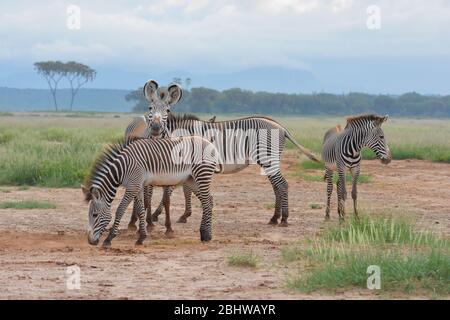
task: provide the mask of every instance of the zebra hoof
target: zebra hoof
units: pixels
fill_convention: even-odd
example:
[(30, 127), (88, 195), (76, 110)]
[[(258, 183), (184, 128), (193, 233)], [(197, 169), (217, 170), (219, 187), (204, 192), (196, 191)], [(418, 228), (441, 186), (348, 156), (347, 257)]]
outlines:
[(165, 235), (167, 238), (174, 238), (174, 231), (170, 229), (171, 230), (166, 230)]
[(268, 224), (271, 225), (277, 225), (278, 223), (278, 221), (276, 220), (271, 219)]
[(107, 249), (111, 247), (111, 241), (109, 241), (105, 240), (102, 245), (103, 248)]
[(144, 240), (142, 239), (138, 239), (135, 244), (135, 245), (139, 246), (143, 245)]
[(128, 229), (129, 231), (133, 231), (137, 230), (137, 228), (135, 224), (133, 223), (129, 223), (128, 225)]
[(282, 221), (278, 226), (279, 227), (288, 227), (289, 225), (286, 221)]
[(157, 222), (158, 220), (158, 215), (152, 214), (151, 219), (153, 222)]
[(204, 230), (200, 230), (200, 237), (202, 242), (207, 242), (211, 240), (212, 238), (211, 233)]
[(187, 218), (185, 216), (181, 216), (177, 221), (177, 223), (187, 223)]

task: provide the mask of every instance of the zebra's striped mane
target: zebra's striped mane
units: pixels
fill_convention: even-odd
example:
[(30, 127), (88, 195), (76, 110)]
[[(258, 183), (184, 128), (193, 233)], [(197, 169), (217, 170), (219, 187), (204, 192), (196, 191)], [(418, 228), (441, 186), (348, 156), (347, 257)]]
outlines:
[(192, 114), (185, 113), (183, 114), (178, 113), (176, 114), (169, 113), (167, 120), (168, 121), (176, 121), (174, 122), (189, 120), (200, 120), (198, 117)]
[[(132, 143), (137, 140), (144, 139), (137, 137), (131, 137), (127, 139), (120, 139), (115, 143), (107, 145), (95, 161), (90, 170), (90, 173), (86, 176), (84, 185), (85, 185), (90, 189), (92, 186), (96, 177), (98, 177), (98, 173), (105, 169), (105, 163), (114, 161), (119, 153), (128, 146)], [(92, 194), (89, 192), (85, 194), (85, 200), (89, 202), (92, 198)]]
[(380, 125), (385, 121), (386, 117), (377, 115), (375, 114), (365, 114), (363, 115), (351, 116), (346, 118), (347, 122), (346, 128), (347, 128), (353, 124), (356, 124), (362, 122), (367, 122), (371, 121), (375, 123), (375, 125), (379, 126)]

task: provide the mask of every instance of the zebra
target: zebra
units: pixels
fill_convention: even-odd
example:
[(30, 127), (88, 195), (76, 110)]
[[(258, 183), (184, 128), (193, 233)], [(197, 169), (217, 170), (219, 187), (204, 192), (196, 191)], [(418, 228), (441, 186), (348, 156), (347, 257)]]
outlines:
[(114, 222), (109, 234), (103, 243), (103, 247), (109, 247), (113, 238), (118, 234), (120, 221), (129, 203), (134, 200), (138, 209), (139, 217), (139, 237), (136, 244), (141, 245), (146, 237), (145, 218), (145, 213), (143, 201), (143, 187), (147, 185), (175, 185), (181, 183), (186, 183), (199, 199), (203, 210), (200, 229), (200, 241), (210, 241), (212, 237), (211, 224), (213, 204), (210, 188), (213, 174), (222, 170), (217, 157), (218, 151), (210, 142), (200, 137), (189, 136), (163, 139), (131, 139), (109, 146), (97, 160), (94, 165), (88, 178), (87, 186), (81, 186), (86, 201), (90, 202), (88, 218), (88, 242), (92, 245), (97, 245), (100, 237), (111, 220), (111, 204), (120, 185), (125, 188), (125, 193), (117, 209)]
[[(169, 112), (170, 108), (181, 100), (182, 96), (182, 88), (177, 84), (171, 84), (168, 88), (160, 87), (156, 81), (152, 79), (146, 82), (143, 88), (143, 93), (145, 97), (149, 102), (149, 114), (135, 118), (127, 127), (125, 131), (125, 139), (136, 138), (142, 138), (167, 137), (165, 130), (161, 123), (165, 123), (166, 119), (161, 117), (171, 116)], [(148, 219), (146, 219), (148, 228), (153, 227), (153, 223), (151, 218), (151, 201), (153, 190), (152, 186), (146, 186), (144, 189), (144, 201), (146, 204), (146, 209), (149, 213), (147, 215)], [(166, 234), (169, 235), (173, 233), (171, 226), (169, 210), (166, 210)], [(137, 218), (138, 214), (138, 209), (135, 202), (133, 206), (133, 216)], [(171, 201), (166, 197), (169, 192), (168, 187), (163, 187), (166, 201)], [(131, 229), (135, 229), (134, 223), (128, 226)], [(154, 118), (154, 121), (150, 124), (147, 119)]]
[[(288, 187), (287, 182), (281, 173), (279, 164), (286, 139), (290, 141), (313, 161), (321, 162), (318, 158), (307, 149), (294, 140), (290, 132), (280, 124), (271, 118), (261, 116), (249, 117), (233, 120), (214, 122), (196, 120), (189, 116), (177, 116), (169, 117), (170, 108), (156, 108), (151, 105), (146, 121), (148, 125), (152, 128), (156, 122), (160, 130), (150, 130), (151, 136), (160, 136), (162, 132), (170, 136), (197, 135), (204, 137), (212, 142), (219, 151), (220, 159), (222, 159), (223, 167), (222, 173), (233, 173), (243, 170), (251, 163), (256, 163), (261, 166), (272, 185), (275, 195), (275, 212), (268, 224), (277, 225), (281, 216), (281, 222), (279, 226), (287, 226), (288, 212)], [(190, 202), (191, 193), (185, 188), (186, 210), (177, 222), (186, 222), (191, 213)], [(155, 86), (144, 85), (145, 97), (150, 97)], [(129, 226), (135, 225), (136, 217), (132, 216)], [(157, 221), (157, 213), (152, 219)], [(231, 133), (231, 138), (227, 136)], [(239, 155), (239, 159), (234, 157)]]
[(390, 150), (381, 127), (383, 123), (387, 121), (388, 116), (380, 116), (372, 114), (358, 116), (348, 117), (345, 130), (339, 125), (327, 131), (324, 137), (322, 153), (322, 159), (325, 164), (325, 174), (324, 178), (327, 183), (327, 202), (325, 219), (330, 220), (330, 204), (333, 187), (333, 172), (338, 171), (337, 191), (338, 201), (338, 212), (340, 221), (343, 221), (345, 216), (345, 201), (347, 196), (345, 184), (345, 173), (348, 168), (352, 175), (352, 197), (353, 201), (355, 218), (358, 218), (357, 203), (357, 181), (360, 173), (361, 157), (361, 148), (368, 147), (373, 151), (383, 164), (389, 164), (392, 158)]

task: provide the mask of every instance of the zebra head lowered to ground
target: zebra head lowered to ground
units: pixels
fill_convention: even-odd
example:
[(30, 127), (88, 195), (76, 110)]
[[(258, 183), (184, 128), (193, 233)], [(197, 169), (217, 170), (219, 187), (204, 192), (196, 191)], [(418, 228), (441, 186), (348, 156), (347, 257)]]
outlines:
[(99, 241), (100, 237), (104, 230), (111, 220), (111, 204), (107, 201), (105, 197), (101, 195), (101, 189), (95, 186), (87, 187), (83, 185), (81, 187), (83, 192), (85, 196), (85, 200), (89, 202), (88, 225), (88, 242), (92, 245), (97, 245)]
[(177, 138), (155, 139), (128, 139), (109, 146), (96, 161), (86, 182), (82, 189), (86, 200), (90, 202), (88, 217), (88, 242), (92, 245), (97, 245), (102, 234), (111, 220), (111, 204), (117, 192), (118, 186), (123, 186), (126, 190), (116, 211), (114, 222), (108, 236), (102, 245), (110, 247), (112, 239), (118, 234), (121, 219), (128, 205), (134, 200), (139, 217), (139, 238), (136, 244), (142, 244), (146, 237), (145, 218), (145, 208), (148, 204), (143, 204), (146, 200), (143, 193), (144, 187), (149, 185), (166, 186), (171, 186), (183, 183), (187, 184), (201, 202), (203, 213), (200, 229), (200, 235), (201, 241), (209, 241), (212, 237), (211, 227), (213, 200), (210, 192), (210, 188), (213, 175), (221, 170), (221, 166), (218, 160), (219, 152), (211, 142), (198, 136), (186, 136)]
[(166, 88), (160, 88), (155, 80), (148, 80), (143, 87), (143, 92), (145, 97), (149, 102), (149, 111), (147, 116), (148, 126), (150, 130), (151, 136), (156, 137), (163, 135), (166, 131), (167, 118), (170, 112), (171, 107), (177, 103), (182, 98), (182, 88), (177, 84), (173, 84)]

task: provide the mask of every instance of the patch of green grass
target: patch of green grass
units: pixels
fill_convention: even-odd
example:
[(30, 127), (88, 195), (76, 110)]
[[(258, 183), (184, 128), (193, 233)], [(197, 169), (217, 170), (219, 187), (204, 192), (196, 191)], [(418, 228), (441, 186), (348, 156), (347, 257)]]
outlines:
[[(324, 166), (322, 163), (318, 163), (311, 161), (301, 161), (298, 165), (294, 166), (294, 171), (291, 171), (289, 175), (299, 177), (302, 179), (308, 181), (316, 182), (320, 182), (324, 181)], [(360, 173), (358, 179), (358, 183), (361, 184), (370, 183), (372, 178), (368, 175)], [(352, 176), (350, 173), (346, 173), (346, 182), (351, 184), (352, 180)], [(337, 173), (334, 173), (333, 178), (333, 183), (336, 184), (338, 179)], [(321, 170), (321, 172), (318, 171)]]
[(11, 190), (2, 188), (0, 188), (0, 192), (3, 193), (11, 193)]
[(253, 253), (251, 252), (249, 253), (242, 253), (234, 254), (228, 257), (227, 259), (228, 265), (233, 266), (245, 267), (256, 268), (259, 261), (259, 257)]
[(314, 203), (312, 203), (308, 206), (310, 206), (310, 208), (315, 210), (317, 209), (321, 209), (324, 207), (320, 204)]
[(299, 260), (303, 257), (304, 257), (304, 253), (302, 249), (297, 245), (292, 245), (290, 246), (286, 246), (282, 247), (281, 251), (282, 259), (285, 263), (288, 263)]
[(9, 117), (14, 116), (14, 114), (9, 112), (0, 112), (0, 117)]
[(324, 239), (333, 242), (345, 243), (352, 245), (365, 245), (404, 244), (417, 246), (418, 245), (438, 245), (440, 241), (433, 233), (425, 231), (417, 232), (406, 218), (402, 217), (393, 218), (392, 216), (373, 218), (364, 215), (358, 219), (353, 218), (347, 223), (342, 226), (329, 228), (326, 234), (323, 235)]
[(324, 170), (325, 168), (324, 163), (322, 162), (316, 162), (309, 160), (305, 160), (307, 161), (301, 161), (299, 167), (305, 170)]
[(8, 201), (0, 203), (0, 209), (10, 209), (8, 208), (15, 209), (55, 209), (56, 205), (52, 203), (44, 201), (26, 200), (23, 200), (19, 201)]
[(336, 263), (326, 263), (305, 276), (295, 277), (288, 280), (288, 286), (292, 288), (307, 292), (324, 289), (331, 290), (348, 287), (353, 287), (366, 288), (368, 275), (367, 270), (368, 266), (375, 265), (380, 267), (381, 273), (381, 290), (386, 291), (402, 291), (408, 293), (414, 290), (425, 290), (433, 293), (446, 294), (450, 294), (450, 256), (441, 251), (433, 250), (428, 250), (424, 252), (418, 252), (410, 251), (407, 253), (401, 253), (398, 251), (378, 251), (369, 250), (358, 252), (350, 252), (346, 254)]
[[(36, 121), (19, 119), (22, 117), (15, 117), (11, 123), (2, 123), (0, 118), (0, 127), (6, 126), (8, 135), (7, 144), (4, 148), (0, 145), (0, 152), (2, 160), (0, 164), (0, 185), (18, 185), (54, 187), (78, 187), (88, 173), (90, 168), (105, 144), (117, 141), (123, 134), (125, 128), (130, 119), (124, 118), (95, 119), (87, 118), (82, 119), (59, 117), (45, 117)], [(116, 123), (122, 121), (121, 126)]]
[(12, 133), (5, 131), (4, 132), (0, 132), (0, 145), (4, 145), (10, 142), (13, 138), (14, 137)]
[(265, 205), (264, 203), (264, 208), (270, 210), (274, 209), (275, 208), (275, 204), (273, 203), (266, 203)]
[(450, 243), (448, 239), (439, 237), (427, 231), (417, 231), (407, 219), (403, 218), (382, 217), (370, 218), (365, 216), (359, 220), (352, 220), (339, 227), (330, 227), (322, 234), (312, 239), (303, 247), (299, 245), (283, 248), (282, 253), (283, 260), (287, 263), (301, 259), (306, 260), (308, 267), (307, 273), (303, 271), (288, 277), (286, 283), (289, 288), (306, 292), (318, 290), (333, 290), (352, 287), (366, 288), (368, 275), (367, 268), (372, 265), (379, 266), (381, 271), (381, 290), (410, 292), (412, 290), (422, 290), (431, 294), (445, 295), (450, 293)]
[(20, 191), (24, 191), (29, 190), (30, 187), (26, 185), (22, 185), (18, 187), (17, 190)]

